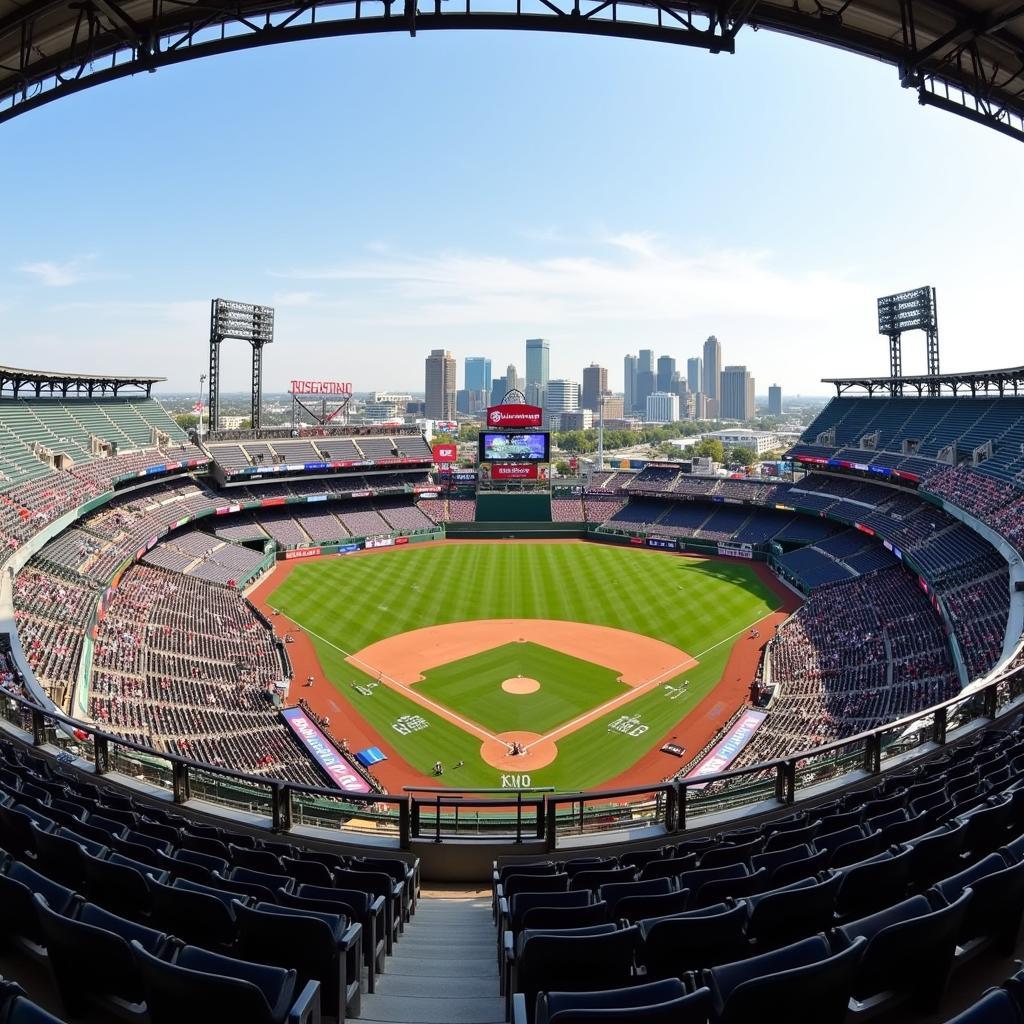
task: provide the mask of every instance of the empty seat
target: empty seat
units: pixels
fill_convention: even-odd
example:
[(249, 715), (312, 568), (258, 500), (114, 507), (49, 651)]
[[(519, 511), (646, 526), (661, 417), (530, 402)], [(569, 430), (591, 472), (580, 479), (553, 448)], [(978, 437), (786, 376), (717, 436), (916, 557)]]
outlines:
[(637, 958), (645, 966), (648, 978), (682, 977), (686, 972), (694, 971), (739, 959), (748, 952), (745, 934), (748, 910), (744, 901), (734, 905), (723, 904), (669, 916), (640, 920), (638, 926), (643, 946)]
[[(603, 1021), (632, 1022), (636, 1024), (704, 1024), (710, 1011), (710, 994), (706, 988), (687, 994), (681, 983), (672, 978), (629, 988), (583, 993), (552, 992), (538, 994), (536, 1006), (536, 1024), (598, 1024)], [(522, 1006), (514, 1006), (513, 1021), (526, 1020), (525, 1000)]]

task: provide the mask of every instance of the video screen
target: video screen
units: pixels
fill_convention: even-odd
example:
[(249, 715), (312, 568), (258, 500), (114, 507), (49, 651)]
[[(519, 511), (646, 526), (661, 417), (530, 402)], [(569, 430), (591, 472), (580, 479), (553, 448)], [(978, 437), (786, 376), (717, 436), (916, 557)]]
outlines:
[(480, 443), (479, 460), (483, 462), (542, 462), (549, 460), (549, 435), (545, 433), (534, 433), (486, 432), (480, 434)]

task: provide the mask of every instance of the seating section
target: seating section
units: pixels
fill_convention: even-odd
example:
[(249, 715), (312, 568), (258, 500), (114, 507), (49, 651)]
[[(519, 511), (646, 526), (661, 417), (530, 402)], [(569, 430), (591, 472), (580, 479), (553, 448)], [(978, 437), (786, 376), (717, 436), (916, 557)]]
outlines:
[(898, 566), (863, 577), (817, 587), (805, 602), (778, 630), (765, 649), (764, 677), (776, 690), (767, 718), (736, 762), (736, 767), (787, 755), (869, 729), (953, 697), (960, 688), (940, 622), (913, 576)]
[(225, 586), (236, 586), (249, 583), (257, 575), (267, 560), (262, 553), (239, 546), (198, 530), (188, 530), (176, 534), (169, 540), (158, 544), (145, 554), (142, 561), (147, 564), (178, 572)]
[(273, 635), (239, 594), (203, 580), (139, 564), (125, 573), (96, 632), (90, 700), (91, 715), (106, 729), (158, 749), (229, 768), (319, 785), (324, 781), (278, 717), (270, 698), (273, 687), (283, 674)]
[[(831, 801), (757, 825), (626, 852), (603, 860), (501, 857), (494, 862), (492, 889), (500, 978), (513, 1024), (600, 1020), (632, 1022), (835, 1024), (861, 1019), (936, 1020), (951, 977), (964, 989), (965, 971), (979, 955), (999, 964), (1016, 946), (1024, 910), (1024, 803), (1020, 795), (1024, 733), (988, 731), (941, 758)], [(964, 1016), (958, 1024), (1020, 1021), (1016, 1016)], [(1010, 981), (1002, 991), (1018, 1001), (1022, 990)]]

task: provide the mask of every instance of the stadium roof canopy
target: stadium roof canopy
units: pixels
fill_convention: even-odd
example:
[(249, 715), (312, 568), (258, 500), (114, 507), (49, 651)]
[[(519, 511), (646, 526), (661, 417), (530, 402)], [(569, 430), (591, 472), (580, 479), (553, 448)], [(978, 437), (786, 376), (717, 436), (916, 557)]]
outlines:
[(679, 43), (718, 52), (734, 52), (736, 35), (743, 26), (769, 29), (832, 45), (896, 65), (902, 86), (917, 89), (920, 101), (953, 111), (1024, 141), (1024, 0), (632, 0), (420, 0), (331, 0), (0, 0), (0, 122), (56, 98), (103, 82), (204, 56), (286, 41), (375, 32), (408, 32), (444, 28), (539, 29)]
[(986, 396), (1012, 394), (1016, 395), (1024, 391), (1024, 366), (994, 370), (891, 377), (825, 378), (822, 382), (836, 387), (837, 396), (841, 396), (851, 391), (862, 391), (871, 396), (878, 392), (894, 397), (898, 397), (909, 391), (915, 392), (917, 397), (937, 396), (941, 394), (963, 395), (968, 392), (972, 397), (981, 394)]
[(165, 381), (164, 377), (118, 376), (113, 375), (80, 373), (65, 373), (29, 370), (0, 366), (0, 397), (25, 397), (25, 391), (35, 397), (49, 396), (76, 397), (117, 396), (125, 389), (150, 396), (153, 383)]

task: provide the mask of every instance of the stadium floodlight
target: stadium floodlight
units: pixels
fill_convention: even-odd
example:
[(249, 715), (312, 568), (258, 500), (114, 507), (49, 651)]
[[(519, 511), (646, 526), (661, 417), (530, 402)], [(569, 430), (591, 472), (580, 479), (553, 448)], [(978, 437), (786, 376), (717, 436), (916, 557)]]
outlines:
[[(919, 288), (877, 298), (878, 334), (888, 336), (890, 344), (890, 375), (893, 380), (892, 395), (902, 394), (902, 333), (911, 330), (923, 330), (927, 340), (926, 371), (928, 375), (938, 375), (940, 371), (936, 291), (934, 287), (924, 286)], [(937, 383), (929, 388), (929, 393), (938, 393)]]
[(210, 392), (210, 431), (215, 431), (219, 425), (219, 358), (220, 342), (229, 338), (248, 342), (252, 350), (251, 398), (251, 427), (258, 430), (261, 424), (262, 384), (262, 350), (264, 345), (272, 343), (274, 339), (274, 309), (270, 307), (217, 298), (211, 302), (209, 380)]

